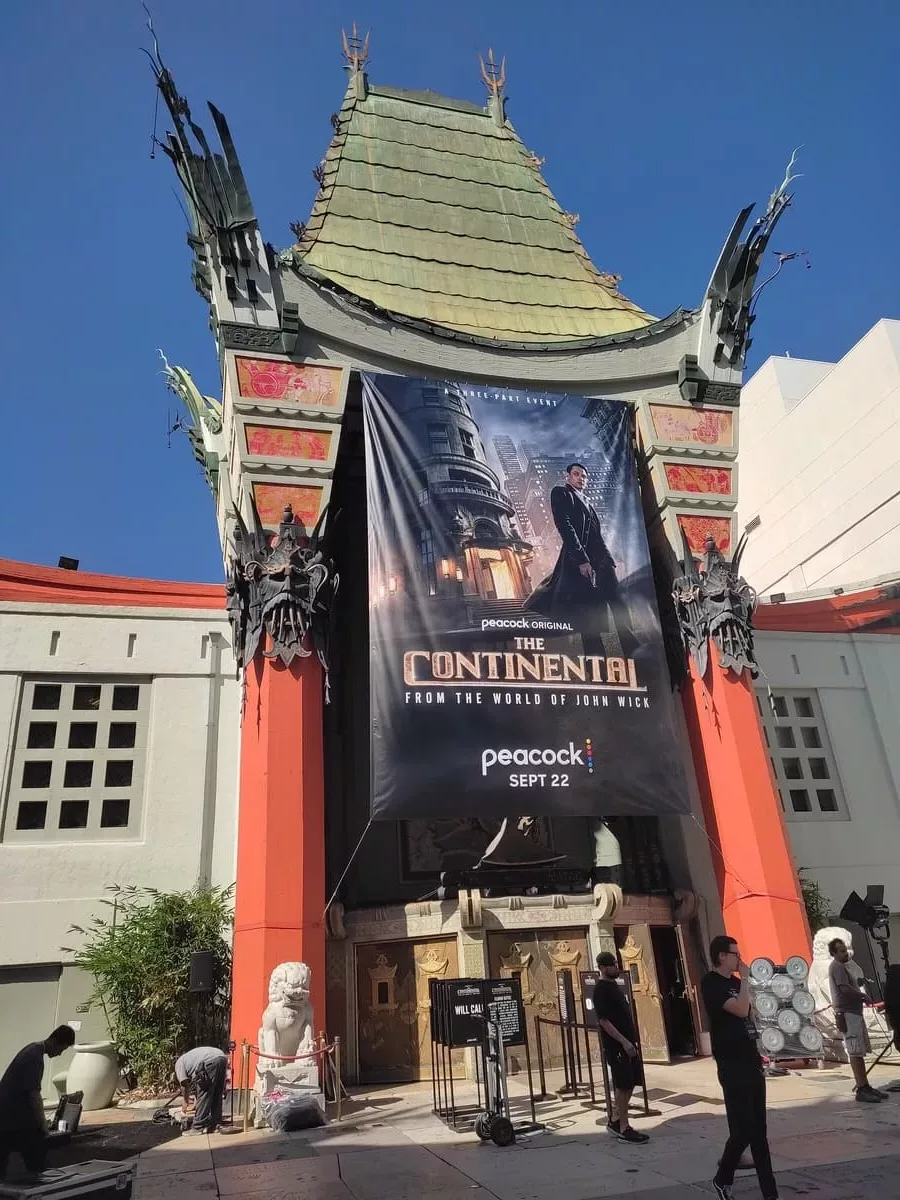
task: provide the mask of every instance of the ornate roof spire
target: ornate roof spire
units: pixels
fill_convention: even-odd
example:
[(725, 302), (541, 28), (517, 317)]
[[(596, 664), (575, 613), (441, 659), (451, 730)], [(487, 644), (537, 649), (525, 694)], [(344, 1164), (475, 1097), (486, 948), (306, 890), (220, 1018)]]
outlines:
[(499, 64), (495, 62), (493, 50), (489, 48), (487, 62), (479, 55), (482, 76), (488, 89), (488, 109), (496, 124), (501, 127), (505, 124), (505, 107), (503, 90), (506, 78), (506, 63), (505, 55)]
[(366, 33), (364, 38), (360, 37), (355, 21), (349, 36), (342, 29), (342, 46), (351, 81), (355, 88), (355, 92), (358, 99), (365, 99), (367, 91), (367, 81), (364, 67), (368, 59), (370, 31)]

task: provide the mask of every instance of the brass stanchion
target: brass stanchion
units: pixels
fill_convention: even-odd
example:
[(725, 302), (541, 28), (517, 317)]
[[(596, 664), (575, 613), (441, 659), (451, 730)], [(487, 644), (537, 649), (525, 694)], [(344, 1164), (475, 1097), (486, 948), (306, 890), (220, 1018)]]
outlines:
[(246, 1134), (249, 1128), (249, 1109), (250, 1105), (249, 1098), (250, 1060), (250, 1047), (245, 1038), (242, 1043), (242, 1072), (244, 1076), (244, 1088), (242, 1094), (244, 1106), (243, 1109), (243, 1132)]
[(239, 1121), (243, 1117), (244, 1094), (244, 1063), (243, 1048), (241, 1048), (240, 1057), (238, 1061), (237, 1078), (237, 1112)]
[(341, 1072), (341, 1049), (340, 1036), (335, 1036), (334, 1043), (333, 1060), (335, 1080), (336, 1114), (336, 1121), (340, 1123), (341, 1117), (342, 1089)]

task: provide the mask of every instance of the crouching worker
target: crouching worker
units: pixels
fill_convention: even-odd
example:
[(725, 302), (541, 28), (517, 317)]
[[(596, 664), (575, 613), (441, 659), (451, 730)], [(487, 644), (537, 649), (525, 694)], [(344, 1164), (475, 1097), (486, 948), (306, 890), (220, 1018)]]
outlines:
[(47, 1150), (46, 1138), (47, 1124), (42, 1101), (42, 1082), (45, 1056), (56, 1058), (75, 1043), (75, 1032), (69, 1025), (61, 1025), (43, 1041), (31, 1043), (17, 1053), (0, 1080), (0, 1179), (4, 1178), (10, 1153), (16, 1150), (22, 1159), (28, 1172), (37, 1175), (45, 1169)]
[(227, 1057), (223, 1051), (215, 1047), (201, 1046), (188, 1051), (176, 1061), (175, 1070), (176, 1079), (182, 1088), (185, 1112), (187, 1113), (192, 1091), (195, 1098), (195, 1106), (191, 1128), (184, 1131), (185, 1135), (198, 1135), (214, 1132), (221, 1124), (227, 1065)]

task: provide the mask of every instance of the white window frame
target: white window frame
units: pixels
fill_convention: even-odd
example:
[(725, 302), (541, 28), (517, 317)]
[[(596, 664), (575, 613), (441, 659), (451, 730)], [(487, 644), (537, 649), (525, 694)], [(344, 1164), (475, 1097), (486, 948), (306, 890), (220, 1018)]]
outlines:
[[(127, 841), (141, 838), (151, 695), (150, 678), (126, 676), (46, 676), (23, 678), (5, 799), (2, 842), (9, 845)], [(18, 828), (19, 805), (28, 802), (46, 803), (43, 828)], [(128, 819), (126, 825), (103, 825), (104, 801), (128, 800)], [(50, 763), (50, 786), (24, 787), (24, 773), (28, 763)], [(31, 725), (52, 723), (56, 727), (53, 747), (28, 747)], [(71, 725), (96, 724), (96, 739), (93, 747), (69, 747)], [(90, 762), (92, 766), (90, 786), (66, 786), (66, 765)], [(128, 785), (106, 786), (107, 763), (131, 762), (131, 779)], [(110, 747), (110, 727), (115, 724), (134, 724), (134, 746)], [(115, 688), (135, 687), (139, 688), (137, 709), (113, 709)], [(62, 814), (74, 816), (79, 810), (62, 807), (73, 801), (88, 804), (86, 826), (59, 827)], [(34, 708), (36, 687), (60, 688), (58, 708)], [(86, 709), (74, 708), (77, 687), (100, 688), (99, 706)]]
[[(812, 688), (757, 689), (757, 701), (762, 720), (767, 748), (786, 820), (801, 822), (829, 820), (850, 821), (845, 795), (816, 689)], [(810, 811), (795, 809), (791, 791), (805, 791), (810, 804)], [(819, 792), (833, 792), (836, 810), (830, 811), (821, 809)], [(813, 760), (824, 761), (827, 776), (813, 776), (811, 764)], [(809, 746), (804, 739), (804, 730), (815, 730), (820, 746)], [(812, 712), (811, 716), (802, 715), (798, 701), (807, 701)], [(799, 776), (788, 773), (787, 763), (791, 764), (790, 771), (800, 770)], [(786, 715), (773, 711), (773, 702), (779, 710), (786, 711)], [(793, 745), (782, 745), (780, 739), (793, 741)]]

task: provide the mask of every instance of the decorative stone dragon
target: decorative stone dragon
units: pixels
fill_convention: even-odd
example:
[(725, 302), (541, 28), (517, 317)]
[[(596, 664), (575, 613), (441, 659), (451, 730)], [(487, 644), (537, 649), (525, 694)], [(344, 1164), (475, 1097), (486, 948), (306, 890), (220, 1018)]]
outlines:
[(698, 567), (686, 537), (682, 531), (684, 554), (683, 575), (674, 580), (673, 598), (686, 649), (693, 660), (701, 677), (705, 677), (709, 667), (709, 639), (716, 645), (721, 666), (740, 675), (746, 669), (754, 679), (759, 673), (753, 646), (752, 618), (757, 602), (756, 593), (738, 573), (740, 561), (746, 542), (746, 534), (741, 540), (730, 563), (723, 557), (711, 535), (706, 536), (703, 563)]
[(174, 428), (184, 429), (187, 433), (195, 459), (201, 465), (214, 496), (218, 494), (219, 475), (227, 456), (226, 444), (223, 432), (222, 405), (220, 401), (200, 393), (190, 374), (185, 368), (170, 365), (163, 352), (159, 350), (167, 388), (180, 399), (189, 416), (189, 425), (179, 421)]
[(297, 657), (309, 657), (315, 652), (324, 670), (326, 701), (329, 696), (328, 656), (331, 610), (340, 580), (323, 548), (324, 510), (310, 536), (296, 520), (289, 504), (284, 510), (278, 533), (272, 541), (262, 528), (257, 511), (251, 501), (252, 530), (248, 528), (236, 508), (231, 557), (226, 580), (226, 606), (233, 633), (234, 651), (239, 670), (246, 672), (267, 633), (270, 645), (262, 651), (267, 658), (278, 658), (287, 667)]
[[(754, 305), (760, 293), (773, 276), (762, 284), (757, 283), (759, 270), (773, 232), (792, 200), (791, 186), (799, 176), (794, 171), (798, 151), (794, 150), (783, 180), (770, 196), (766, 209), (750, 228), (745, 238), (741, 237), (754, 206), (748, 206), (740, 212), (722, 250), (708, 287), (703, 316), (703, 334), (701, 338), (701, 366), (706, 370), (714, 367), (738, 371), (743, 367), (750, 344)], [(779, 264), (777, 274), (786, 261), (805, 256), (805, 251), (778, 256)]]

